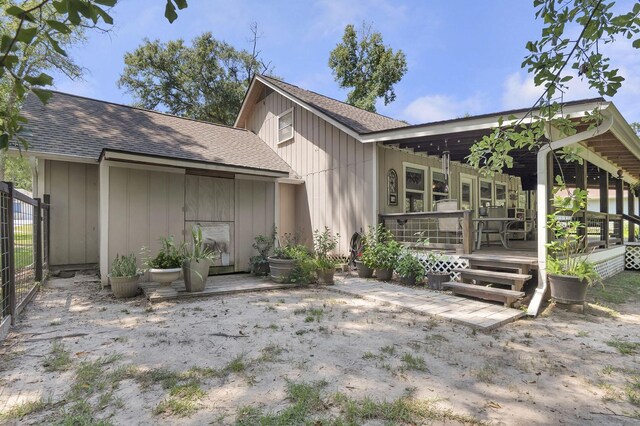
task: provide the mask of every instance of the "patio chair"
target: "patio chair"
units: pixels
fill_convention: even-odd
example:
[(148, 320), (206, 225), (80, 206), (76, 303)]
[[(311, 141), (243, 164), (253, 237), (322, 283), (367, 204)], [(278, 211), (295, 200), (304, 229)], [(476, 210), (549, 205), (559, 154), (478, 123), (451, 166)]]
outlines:
[[(456, 217), (451, 218), (438, 218), (438, 229), (439, 233), (444, 233), (447, 244), (453, 235), (456, 239), (461, 231), (460, 219)], [(444, 199), (436, 202), (436, 212), (454, 211), (458, 210), (458, 203), (457, 199)]]

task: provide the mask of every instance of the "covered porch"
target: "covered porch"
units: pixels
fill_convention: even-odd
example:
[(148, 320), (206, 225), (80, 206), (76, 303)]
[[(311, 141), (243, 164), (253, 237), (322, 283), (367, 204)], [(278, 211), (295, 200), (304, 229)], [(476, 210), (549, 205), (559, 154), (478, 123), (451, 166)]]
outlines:
[[(589, 205), (577, 216), (585, 225), (583, 232), (593, 262), (602, 264), (600, 271), (606, 278), (624, 269), (624, 245), (637, 239), (637, 231), (640, 227), (640, 201), (636, 190), (640, 175), (640, 140), (612, 103), (597, 99), (566, 105), (565, 113), (578, 120), (596, 107), (600, 108), (605, 119), (595, 128), (579, 125), (576, 135), (566, 136), (551, 128), (547, 132), (546, 144), (538, 151), (516, 150), (512, 154), (514, 161), (507, 178), (489, 180), (478, 177), (476, 187), (467, 192), (462, 188), (449, 201), (450, 209), (440, 209), (436, 202), (432, 211), (391, 213), (382, 213), (378, 219), (402, 242), (417, 249), (428, 250), (444, 250), (449, 257), (464, 258), (479, 256), (498, 259), (505, 257), (534, 260), (532, 267), (539, 270), (537, 290), (533, 302), (535, 314), (546, 289), (546, 244), (551, 237), (546, 228), (546, 216), (553, 211), (552, 192), (556, 175), (563, 175), (569, 190), (579, 188), (588, 190)], [(379, 142), (382, 146), (419, 156), (426, 155), (439, 159), (447, 149), (452, 163), (464, 164), (471, 146), (495, 127), (497, 116), (485, 116), (424, 125), (414, 131), (413, 135)], [(566, 147), (578, 148), (578, 154), (583, 160), (582, 164), (564, 162), (551, 153)], [(496, 197), (496, 187), (501, 181), (516, 182), (522, 186), (508, 184), (506, 196)], [(451, 166), (450, 170), (457, 175), (447, 178), (456, 185), (462, 185), (463, 172)], [(485, 207), (499, 207), (500, 214), (487, 215)], [(492, 185), (493, 197), (483, 194), (483, 185)], [(517, 110), (503, 115), (518, 115)], [(429, 245), (420, 244), (427, 237)]]

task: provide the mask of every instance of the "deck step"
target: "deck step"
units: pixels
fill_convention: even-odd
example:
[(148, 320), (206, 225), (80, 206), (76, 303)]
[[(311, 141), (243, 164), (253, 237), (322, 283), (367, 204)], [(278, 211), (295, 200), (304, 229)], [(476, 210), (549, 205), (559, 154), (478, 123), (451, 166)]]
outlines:
[(458, 268), (451, 271), (454, 272), (459, 273), (462, 281), (471, 280), (476, 280), (477, 283), (489, 283), (507, 285), (511, 286), (512, 290), (516, 291), (520, 291), (524, 285), (525, 282), (532, 278), (532, 276), (528, 274), (523, 274), (504, 272), (493, 271), (478, 269), (472, 269)]
[(507, 260), (504, 261), (496, 260), (468, 259), (470, 269), (496, 270), (496, 269), (509, 271), (513, 273), (527, 275), (531, 267), (528, 262), (524, 263), (515, 262)]
[(484, 286), (457, 282), (445, 282), (442, 287), (451, 289), (454, 294), (458, 294), (465, 295), (486, 300), (498, 301), (503, 302), (505, 307), (511, 307), (514, 302), (525, 295), (524, 292)]

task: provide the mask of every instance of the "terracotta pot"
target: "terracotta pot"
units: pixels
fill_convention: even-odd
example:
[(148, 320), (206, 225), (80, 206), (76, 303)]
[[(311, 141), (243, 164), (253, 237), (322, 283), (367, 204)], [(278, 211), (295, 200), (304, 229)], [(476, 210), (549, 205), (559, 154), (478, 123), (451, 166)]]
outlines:
[(548, 281), (550, 286), (551, 296), (556, 302), (567, 304), (584, 304), (586, 297), (586, 293), (588, 285), (587, 280), (581, 280), (577, 277), (573, 276), (561, 275), (547, 274)]
[(378, 268), (377, 270), (376, 268), (376, 277), (378, 280), (385, 281), (390, 281), (392, 278), (393, 273), (393, 269)]
[(323, 284), (330, 285), (334, 284), (334, 278), (335, 268), (329, 268), (325, 269), (320, 269), (317, 271), (318, 281), (319, 284)]
[(356, 260), (355, 262), (357, 269), (359, 278), (371, 278), (373, 275), (374, 270), (365, 265), (362, 261), (360, 261)]
[(442, 290), (442, 284), (446, 282), (450, 281), (450, 275), (446, 273), (426, 273), (427, 281), (429, 289), (434, 290)]
[(200, 292), (204, 290), (207, 278), (209, 274), (209, 270), (211, 263), (208, 259), (196, 260), (186, 259), (183, 264), (183, 270), (185, 287), (187, 292)]
[(272, 280), (276, 282), (282, 283), (289, 282), (290, 278), (291, 272), (295, 265), (295, 259), (282, 259), (271, 257), (268, 258), (269, 262), (270, 274)]
[(138, 292), (138, 283), (139, 275), (135, 275), (128, 277), (113, 277), (109, 276), (110, 283), (112, 292), (115, 298), (128, 298), (136, 296)]

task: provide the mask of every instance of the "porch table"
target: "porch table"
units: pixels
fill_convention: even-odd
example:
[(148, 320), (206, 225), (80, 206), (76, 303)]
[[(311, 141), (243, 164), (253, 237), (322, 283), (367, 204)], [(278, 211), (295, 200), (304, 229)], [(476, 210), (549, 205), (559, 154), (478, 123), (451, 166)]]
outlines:
[(472, 219), (476, 226), (476, 248), (478, 251), (481, 247), (482, 241), (482, 234), (485, 227), (489, 223), (500, 223), (500, 229), (496, 232), (499, 236), (502, 244), (505, 248), (508, 248), (507, 237), (508, 227), (513, 223), (519, 223), (525, 221), (522, 219), (511, 217), (482, 217)]

